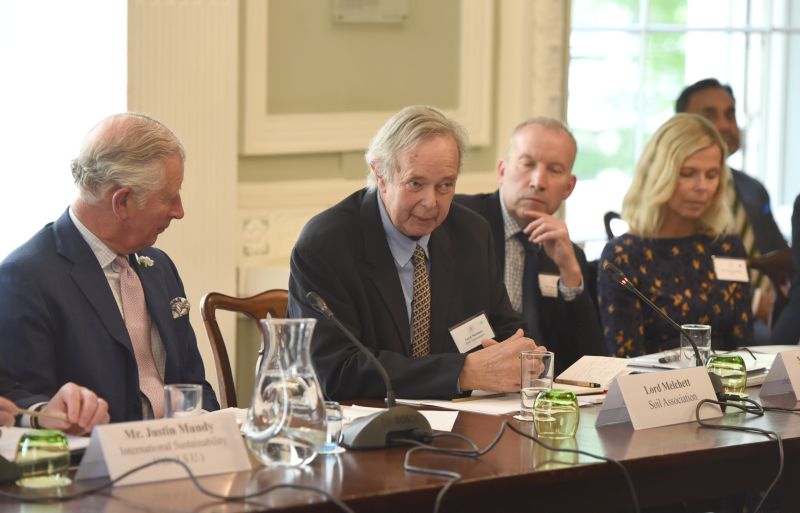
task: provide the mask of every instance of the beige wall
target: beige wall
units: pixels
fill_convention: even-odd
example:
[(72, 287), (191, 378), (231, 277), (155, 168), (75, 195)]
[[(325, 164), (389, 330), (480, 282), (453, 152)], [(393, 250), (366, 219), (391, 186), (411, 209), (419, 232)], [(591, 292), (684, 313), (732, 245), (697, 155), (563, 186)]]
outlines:
[[(296, 236), (308, 218), (364, 185), (365, 172), (362, 153), (368, 137), (356, 146), (322, 152), (262, 155), (242, 153), (244, 114), (249, 107), (243, 93), (249, 65), (241, 53), (248, 43), (247, 7), (268, 0), (177, 0), (168, 3), (157, 0), (130, 0), (130, 106), (160, 116), (187, 140), (190, 166), (184, 191), (188, 217), (169, 232), (163, 243), (176, 258), (196, 309), (201, 294), (210, 290), (243, 294), (274, 287), (286, 288), (289, 255)], [(464, 99), (450, 97), (461, 88), (462, 65), (455, 65), (466, 42), (457, 19), (464, 6), (456, 1), (409, 0), (409, 20), (402, 26), (331, 25), (330, 2), (317, 0), (269, 0), (268, 79), (264, 95), (275, 112), (313, 116), (321, 111), (394, 110), (407, 103), (433, 103), (449, 109)], [(495, 187), (494, 167), (511, 129), (519, 120), (535, 114), (563, 117), (566, 105), (567, 38), (569, 3), (558, 0), (462, 0), (486, 6), (491, 15), (489, 44), (461, 57), (479, 60), (488, 55), (487, 80), (470, 98), (488, 97), (489, 116), (480, 126), (486, 141), (471, 150), (458, 185), (459, 192), (489, 191)], [(257, 337), (243, 331), (234, 344), (232, 319), (225, 322), (231, 354), (237, 355), (241, 403), (249, 402)], [(198, 315), (191, 317), (202, 349), (208, 341)], [(380, 58), (389, 53), (400, 64), (396, 73)], [(207, 372), (213, 375), (213, 363), (205, 349)], [(367, 88), (363, 80), (376, 70), (380, 71)]]

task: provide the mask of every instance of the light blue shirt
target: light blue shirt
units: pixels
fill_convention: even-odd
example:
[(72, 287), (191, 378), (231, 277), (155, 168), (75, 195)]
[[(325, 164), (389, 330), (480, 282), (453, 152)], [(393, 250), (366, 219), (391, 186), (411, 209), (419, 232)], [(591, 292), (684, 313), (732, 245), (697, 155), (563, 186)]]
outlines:
[(411, 304), (413, 297), (413, 279), (414, 265), (412, 257), (417, 245), (421, 246), (426, 256), (426, 268), (430, 271), (430, 257), (428, 249), (430, 234), (425, 235), (416, 240), (409, 238), (398, 230), (392, 222), (383, 203), (379, 192), (377, 198), (382, 225), (386, 234), (386, 238), (395, 263), (403, 292), (407, 310), (409, 329), (411, 325)]

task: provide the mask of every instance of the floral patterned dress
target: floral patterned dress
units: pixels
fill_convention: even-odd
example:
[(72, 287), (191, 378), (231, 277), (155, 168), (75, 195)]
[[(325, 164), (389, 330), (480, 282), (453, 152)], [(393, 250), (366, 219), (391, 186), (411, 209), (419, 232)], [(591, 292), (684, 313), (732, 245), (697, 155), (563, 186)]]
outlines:
[(681, 238), (647, 238), (626, 234), (608, 242), (602, 253), (598, 284), (599, 305), (605, 340), (610, 354), (623, 357), (653, 353), (678, 346), (678, 338), (676, 330), (628, 291), (612, 280), (609, 273), (601, 271), (603, 262), (610, 261), (620, 268), (639, 290), (679, 324), (708, 324), (712, 326), (712, 346), (720, 349), (733, 348), (748, 344), (752, 339), (751, 296), (749, 283), (717, 280), (711, 256), (745, 258), (745, 250), (739, 237), (735, 235), (722, 235), (715, 239), (705, 235), (697, 235)]

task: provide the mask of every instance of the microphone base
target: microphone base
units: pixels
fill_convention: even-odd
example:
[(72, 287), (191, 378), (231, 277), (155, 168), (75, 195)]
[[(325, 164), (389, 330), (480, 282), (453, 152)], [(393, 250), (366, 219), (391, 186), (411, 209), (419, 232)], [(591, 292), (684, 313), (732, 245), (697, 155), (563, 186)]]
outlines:
[(355, 420), (343, 430), (343, 445), (349, 449), (359, 449), (382, 448), (392, 445), (391, 437), (403, 437), (404, 434), (416, 429), (423, 430), (430, 430), (431, 426), (427, 420), (419, 411), (404, 405), (399, 405)]

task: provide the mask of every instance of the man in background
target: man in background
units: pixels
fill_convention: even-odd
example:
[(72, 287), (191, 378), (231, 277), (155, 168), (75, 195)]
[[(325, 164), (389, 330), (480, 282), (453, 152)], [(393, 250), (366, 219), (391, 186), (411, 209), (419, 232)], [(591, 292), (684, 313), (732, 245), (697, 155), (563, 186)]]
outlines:
[(563, 371), (583, 355), (607, 355), (595, 305), (588, 290), (587, 262), (583, 251), (571, 242), (566, 223), (554, 215), (575, 188), (577, 178), (571, 173), (577, 150), (576, 140), (566, 126), (554, 118), (536, 117), (523, 122), (515, 128), (510, 139), (507, 155), (498, 163), (497, 172), (500, 188), (493, 193), (472, 195), (456, 195), (456, 201), (474, 210), (488, 221), (492, 229), (493, 241), (506, 288), (513, 308), (524, 316), (529, 333), (537, 343), (545, 345), (554, 352), (557, 372)]
[[(730, 168), (733, 187), (728, 187), (729, 195), (728, 199), (733, 211), (736, 232), (741, 236), (749, 258), (788, 247), (773, 217), (768, 193), (760, 182), (742, 171)], [(736, 119), (735, 98), (731, 87), (720, 83), (717, 79), (709, 78), (697, 82), (685, 88), (676, 100), (675, 111), (698, 114), (706, 118), (714, 124), (728, 147), (728, 156), (733, 155), (740, 147), (740, 130)], [(756, 271), (751, 271), (751, 280), (754, 296), (753, 309), (756, 319), (761, 321), (761, 329), (756, 325), (756, 339), (766, 341), (767, 333), (775, 297), (773, 285), (767, 277)]]
[[(364, 157), (369, 170), (369, 185), (313, 218), (302, 231), (292, 252), (288, 316), (318, 318), (311, 349), (314, 366), (327, 396), (337, 400), (384, 397), (387, 390), (376, 367), (332, 323), (313, 309), (306, 294), (317, 292), (339, 318), (383, 364), (399, 398), (450, 398), (469, 390), (516, 392), (520, 389), (520, 352), (537, 346), (522, 334), (523, 321), (510, 307), (493, 250), (489, 226), (478, 214), (452, 202), (466, 144), (462, 128), (433, 107), (415, 106), (405, 108), (388, 120), (373, 138)], [(450, 331), (465, 322), (479, 351)], [(485, 335), (488, 324), (493, 328), (495, 336)]]
[(166, 253), (151, 247), (173, 219), (181, 219), (184, 214), (180, 194), (184, 173), (185, 151), (176, 136), (160, 122), (140, 114), (128, 113), (109, 116), (88, 133), (78, 157), (72, 162), (72, 175), (80, 193), (60, 218), (48, 225), (12, 253), (0, 265), (0, 355), (22, 387), (34, 393), (52, 397), (67, 381), (92, 389), (107, 401), (112, 422), (163, 417), (165, 383), (195, 383), (204, 386), (203, 407), (209, 411), (219, 408), (214, 392), (204, 378), (204, 368), (188, 316), (189, 306), (177, 269)]

